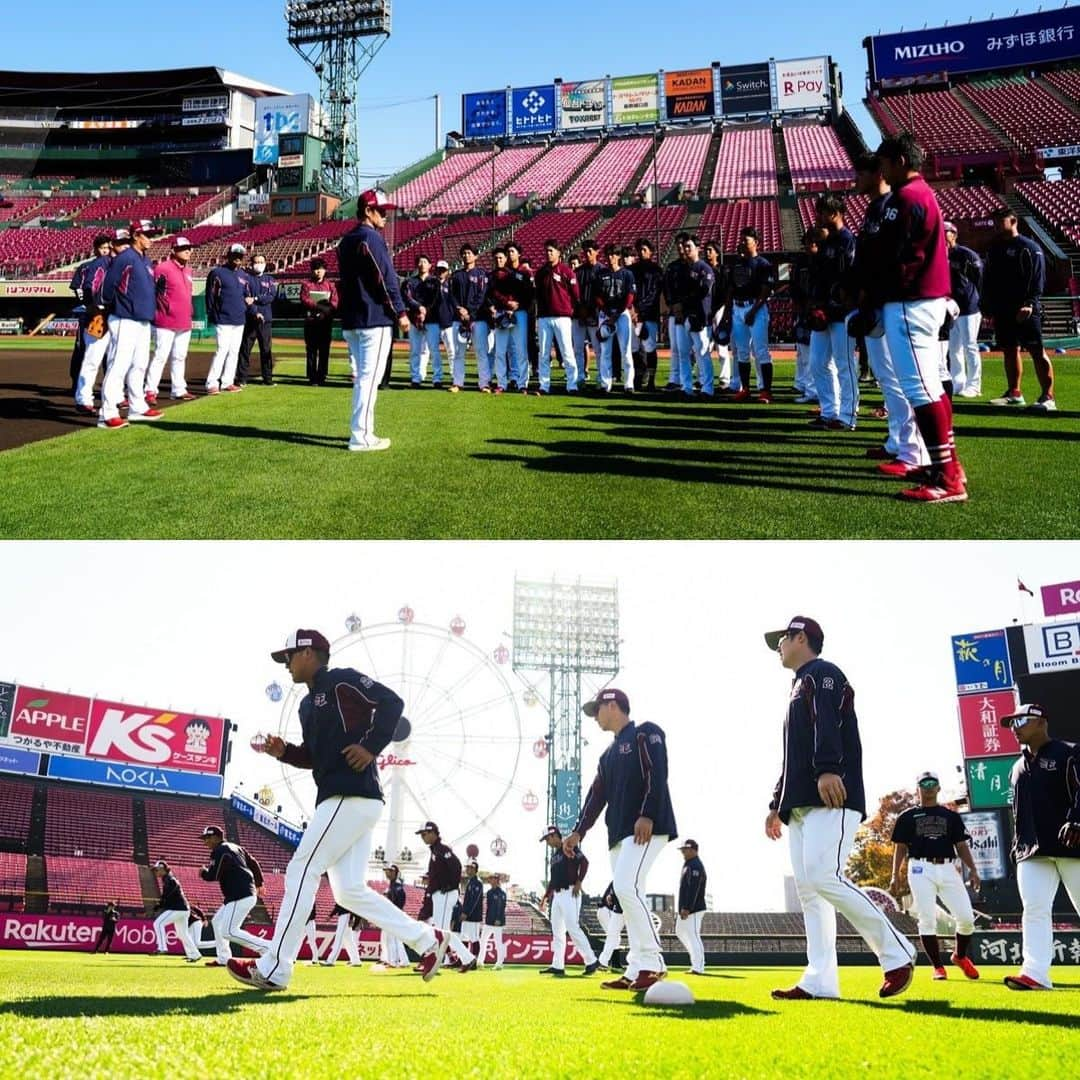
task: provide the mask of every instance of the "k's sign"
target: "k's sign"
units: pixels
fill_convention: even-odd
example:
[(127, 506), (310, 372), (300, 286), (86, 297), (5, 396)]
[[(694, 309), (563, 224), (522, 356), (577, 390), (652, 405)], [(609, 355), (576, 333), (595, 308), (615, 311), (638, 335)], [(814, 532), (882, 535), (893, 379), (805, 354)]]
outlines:
[(871, 55), (874, 80), (904, 79), (928, 74), (973, 72), (1069, 59), (1080, 55), (1080, 17), (1073, 9), (1064, 8), (996, 20), (879, 36), (871, 39)]

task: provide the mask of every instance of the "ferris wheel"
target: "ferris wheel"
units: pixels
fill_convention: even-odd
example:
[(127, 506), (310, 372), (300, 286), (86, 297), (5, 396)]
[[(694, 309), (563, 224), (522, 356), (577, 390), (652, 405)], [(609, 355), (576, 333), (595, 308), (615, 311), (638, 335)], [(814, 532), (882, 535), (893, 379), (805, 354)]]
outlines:
[[(376, 762), (388, 806), (385, 850), (389, 861), (398, 860), (403, 849), (421, 847), (414, 833), (428, 819), (439, 825), (444, 841), (452, 845), (468, 839), (489, 841), (493, 855), (505, 851), (496, 816), (516, 789), (523, 738), (516, 691), (509, 681), (509, 651), (504, 644), (486, 650), (465, 638), (466, 621), (457, 615), (444, 627), (416, 622), (414, 610), (404, 605), (394, 620), (365, 627), (356, 615), (346, 620), (347, 634), (332, 643), (331, 667), (353, 667), (390, 687), (404, 699), (404, 711), (393, 739)], [(303, 819), (309, 819), (315, 803), (315, 788), (309, 772), (282, 767), (280, 783)], [(303, 685), (282, 689), (278, 734), (287, 741), (300, 742), (299, 703), (307, 691)]]

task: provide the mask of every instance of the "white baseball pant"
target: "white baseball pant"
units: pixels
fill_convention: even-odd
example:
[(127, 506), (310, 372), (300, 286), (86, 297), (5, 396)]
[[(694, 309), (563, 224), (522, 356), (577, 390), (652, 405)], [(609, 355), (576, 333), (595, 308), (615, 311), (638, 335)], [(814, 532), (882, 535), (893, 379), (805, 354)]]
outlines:
[(289, 982), (322, 874), (326, 872), (336, 901), (381, 929), (387, 929), (422, 954), (434, 946), (436, 938), (431, 928), (414, 920), (396, 907), (384, 895), (367, 887), (366, 872), (371, 846), (371, 834), (379, 819), (383, 806), (382, 800), (357, 797), (331, 796), (318, 804), (286, 871), (284, 896), (281, 903), (272, 941), (267, 952), (255, 962), (261, 974), (276, 986), (286, 986)]
[(574, 349), (570, 317), (540, 317), (538, 321), (539, 353), (539, 384), (542, 391), (549, 391), (551, 382), (551, 349), (553, 341), (557, 346), (564, 368), (567, 391), (572, 392), (577, 390), (578, 370)]
[(316, 922), (313, 918), (305, 925), (305, 934), (311, 955), (310, 962), (314, 963), (318, 961), (320, 957), (320, 948), (317, 936), (317, 926)]
[(428, 324), (425, 328), (427, 339), (427, 347), (431, 360), (432, 366), (433, 382), (443, 383), (444, 372), (442, 356), (445, 352), (448, 367), (453, 373), (453, 361), (456, 349), (454, 342), (455, 332), (453, 326), (443, 328), (436, 324)]
[(684, 393), (691, 395), (694, 391), (693, 369), (696, 362), (702, 394), (710, 396), (714, 394), (714, 372), (711, 354), (711, 344), (707, 327), (697, 330), (691, 330), (688, 319), (675, 327), (675, 336), (678, 343), (681, 371), (681, 383)]
[[(102, 386), (100, 416), (106, 420), (119, 416), (119, 404), (126, 395), (129, 403), (129, 416), (145, 414), (149, 408), (143, 394), (143, 381), (149, 356), (150, 338), (150, 323), (121, 318), (115, 315), (108, 318), (110, 345), (105, 377)], [(132, 374), (138, 371), (137, 388), (133, 384)]]
[(410, 324), (408, 333), (410, 349), (410, 382), (421, 384), (425, 381), (430, 357), (430, 352), (426, 327), (418, 327)]
[(1023, 907), (1022, 925), (1023, 959), (1021, 973), (1048, 988), (1052, 987), (1050, 971), (1053, 958), (1052, 904), (1060, 883), (1063, 884), (1075, 911), (1080, 915), (1080, 857), (1030, 857), (1017, 863), (1017, 880)]
[(380, 937), (380, 959), (384, 965), (392, 967), (403, 967), (408, 965), (408, 960), (404, 946), (395, 936), (383, 930)]
[(459, 934), (450, 930), (454, 905), (458, 902), (459, 896), (457, 890), (450, 890), (443, 892), (435, 892), (431, 894), (433, 915), (431, 925), (442, 929), (447, 932), (450, 939), (450, 947), (463, 964), (470, 963), (474, 959), (471, 952), (464, 944)]
[(157, 395), (166, 362), (169, 361), (170, 377), (170, 393), (173, 398), (183, 397), (187, 392), (185, 373), (186, 358), (189, 350), (191, 330), (179, 331), (162, 328), (155, 328), (155, 351), (146, 376), (145, 392)]
[(887, 414), (888, 436), (884, 448), (904, 464), (914, 466), (924, 466), (929, 464), (929, 457), (916, 423), (913, 409), (903, 392), (892, 361), (886, 338), (882, 335), (878, 337), (869, 336), (865, 337), (868, 364), (881, 389)]
[(205, 382), (207, 390), (215, 390), (234, 385), (240, 349), (243, 341), (244, 325), (219, 325), (215, 326), (217, 346)]
[(910, 859), (908, 867), (908, 879), (917, 916), (920, 935), (937, 935), (938, 900), (939, 896), (956, 923), (956, 933), (969, 936), (974, 931), (974, 917), (971, 902), (964, 886), (958, 862), (938, 864), (924, 860)]
[(750, 363), (752, 354), (756, 372), (756, 381), (759, 388), (764, 384), (761, 372), (762, 365), (772, 363), (768, 340), (770, 320), (768, 304), (762, 304), (751, 324), (747, 324), (745, 318), (753, 305), (753, 301), (735, 301), (731, 329), (731, 343), (735, 356), (736, 364)]
[(349, 924), (350, 918), (349, 913), (342, 913), (337, 916), (335, 933), (331, 947), (326, 956), (322, 958), (322, 963), (328, 966), (335, 963), (344, 946), (350, 965), (358, 966), (362, 963), (359, 951), (357, 931), (350, 928)]
[(801, 395), (813, 400), (818, 400), (811, 366), (811, 344), (796, 343), (796, 361), (794, 381), (794, 387)]
[(610, 391), (613, 384), (613, 355), (614, 341), (617, 336), (619, 344), (624, 387), (632, 390), (634, 379), (634, 366), (631, 345), (633, 334), (633, 324), (629, 311), (623, 311), (616, 318), (614, 322), (615, 335), (600, 342), (598, 382), (603, 390)]
[(810, 361), (814, 387), (821, 407), (821, 417), (826, 420), (839, 420), (850, 428), (855, 426), (859, 399), (857, 358), (845, 321), (830, 322), (826, 330), (812, 331)]
[(551, 898), (550, 916), (553, 952), (552, 967), (562, 971), (565, 967), (566, 941), (568, 935), (587, 965), (596, 963), (596, 956), (587, 937), (580, 926), (581, 895), (574, 896), (572, 889), (565, 888), (554, 893)]
[[(348, 348), (351, 362), (355, 364), (357, 374), (353, 389), (349, 449), (367, 447), (374, 444), (377, 437), (374, 431), (375, 409), (379, 383), (384, 373), (392, 337), (392, 330), (389, 326), (365, 329), (343, 330), (343, 336)], [(359, 914), (364, 914), (353, 908), (349, 908)]]
[(172, 928), (188, 959), (198, 960), (201, 956), (190, 933), (188, 923), (190, 913), (187, 909), (180, 911), (172, 910), (162, 911), (155, 919), (153, 925), (158, 953), (168, 953), (168, 928)]
[(243, 923), (256, 903), (257, 897), (253, 895), (243, 899), (223, 904), (215, 913), (211, 920), (218, 962), (225, 965), (232, 955), (229, 946), (230, 941), (246, 946), (256, 953), (261, 955), (266, 949), (267, 941), (242, 929)]
[(978, 344), (978, 338), (982, 315), (979, 311), (969, 315), (959, 315), (950, 327), (948, 344), (949, 350), (949, 369), (953, 384), (954, 394), (965, 396), (976, 397), (981, 395), (981, 356)]
[(599, 371), (598, 364), (600, 349), (598, 326), (586, 325), (575, 319), (572, 324), (572, 345), (579, 378), (585, 378), (588, 368), (588, 358), (586, 354), (586, 344), (591, 348), (597, 372)]
[(704, 948), (701, 933), (701, 927), (704, 915), (703, 911), (692, 913), (685, 919), (678, 915), (675, 921), (675, 927), (676, 935), (689, 954), (691, 970), (697, 974), (704, 974), (705, 960)]
[(506, 944), (504, 939), (502, 926), (493, 926), (484, 924), (482, 933), (478, 961), (478, 967), (484, 966), (484, 962), (489, 944), (493, 942), (496, 956), (495, 969), (502, 968), (506, 955)]
[(789, 841), (793, 873), (804, 914), (808, 964), (797, 985), (815, 997), (836, 998), (840, 996), (836, 942), (836, 912), (843, 914), (876, 954), (884, 972), (915, 962), (915, 949), (892, 925), (870, 898), (842, 874), (862, 818), (857, 810), (804, 807), (792, 810), (789, 822)]
[(111, 336), (109, 332), (104, 332), (100, 338), (95, 338), (82, 330), (84, 352), (76, 384), (75, 399), (76, 403), (88, 408), (93, 407), (94, 385), (99, 369), (107, 359), (111, 343)]
[(653, 836), (647, 844), (636, 844), (632, 835), (618, 842), (609, 852), (613, 875), (613, 888), (624, 913), (628, 943), (626, 978), (634, 979), (642, 971), (666, 971), (661, 944), (645, 900), (645, 891), (649, 870), (668, 840), (667, 836)]
[(889, 350), (903, 393), (914, 409), (941, 399), (944, 393), (940, 376), (940, 361), (941, 351), (938, 335), (945, 316), (946, 300), (938, 299), (886, 303), (883, 309), (883, 321)]
[[(488, 387), (492, 378), (491, 356), (494, 345), (494, 337), (486, 322), (474, 321), (471, 325), (473, 346), (477, 361), (478, 384), (480, 388)], [(467, 345), (462, 339), (461, 322), (455, 322), (453, 328), (451, 360), (453, 385), (465, 387), (465, 370)]]
[(633, 343), (635, 354), (641, 356), (643, 361), (646, 353), (657, 350), (659, 343), (659, 323), (655, 320), (641, 319), (635, 328), (634, 341)]
[(482, 924), (478, 921), (467, 921), (463, 920), (461, 934), (462, 941), (467, 944), (478, 943), (480, 939)]
[(619, 947), (625, 922), (623, 914), (601, 905), (597, 910), (598, 920), (605, 932), (605, 939), (603, 947), (598, 959), (601, 965), (605, 967), (610, 966), (614, 951)]

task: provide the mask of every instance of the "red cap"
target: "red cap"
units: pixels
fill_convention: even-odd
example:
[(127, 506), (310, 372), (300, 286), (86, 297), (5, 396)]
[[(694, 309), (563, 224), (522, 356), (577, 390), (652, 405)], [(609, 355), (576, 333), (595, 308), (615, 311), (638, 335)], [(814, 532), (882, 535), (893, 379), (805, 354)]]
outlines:
[(151, 220), (146, 219), (138, 219), (130, 222), (128, 228), (132, 237), (139, 233), (150, 234), (158, 231)]
[(623, 713), (630, 714), (630, 704), (627, 695), (619, 689), (608, 687), (598, 692), (594, 699), (586, 703), (582, 708), (586, 716), (595, 717), (601, 704), (611, 701), (614, 701)]
[(365, 190), (359, 197), (358, 204), (359, 208), (374, 208), (386, 212), (398, 209), (397, 205), (389, 201), (387, 193), (381, 187)]
[(823, 632), (819, 624), (813, 619), (805, 616), (797, 615), (790, 620), (788, 626), (782, 629), (766, 633), (764, 637), (768, 648), (773, 651), (777, 649), (781, 638), (800, 631), (805, 632), (810, 640), (817, 643), (816, 647), (820, 649), (824, 636)]

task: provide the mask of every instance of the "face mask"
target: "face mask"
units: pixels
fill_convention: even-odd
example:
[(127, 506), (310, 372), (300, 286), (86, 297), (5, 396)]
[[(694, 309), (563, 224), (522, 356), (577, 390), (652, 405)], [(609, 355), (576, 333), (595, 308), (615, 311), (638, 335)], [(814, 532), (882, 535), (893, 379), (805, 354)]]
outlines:
[(258, 262), (252, 265), (255, 273), (260, 275), (264, 273), (266, 268), (265, 263), (258, 263)]

